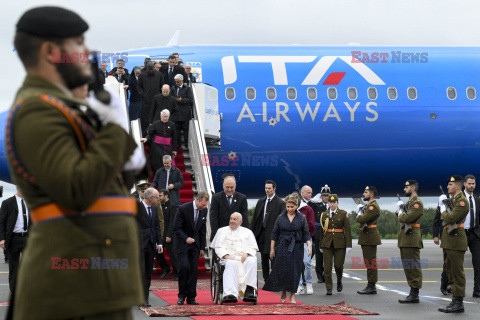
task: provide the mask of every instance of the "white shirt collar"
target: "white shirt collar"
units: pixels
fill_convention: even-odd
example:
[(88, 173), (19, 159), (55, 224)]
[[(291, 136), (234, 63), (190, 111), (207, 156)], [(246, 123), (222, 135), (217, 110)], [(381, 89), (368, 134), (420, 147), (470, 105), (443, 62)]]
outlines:
[(270, 200), (272, 200), (275, 196), (275, 192), (271, 197), (267, 197), (267, 201)]
[(193, 202), (194, 213), (196, 209), (197, 211), (198, 209), (195, 203), (195, 199)]

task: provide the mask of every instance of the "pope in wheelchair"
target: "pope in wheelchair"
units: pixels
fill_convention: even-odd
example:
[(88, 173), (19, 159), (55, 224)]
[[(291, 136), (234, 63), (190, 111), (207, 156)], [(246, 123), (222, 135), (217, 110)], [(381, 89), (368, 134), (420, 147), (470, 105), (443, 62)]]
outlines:
[[(235, 211), (230, 218), (229, 225), (218, 229), (216, 234), (210, 246), (215, 252), (220, 264), (223, 268), (214, 268), (218, 271), (224, 268), (223, 274), (223, 300), (219, 303), (234, 303), (238, 301), (239, 295), (243, 301), (256, 303), (257, 299), (256, 290), (257, 292), (257, 259), (256, 254), (258, 247), (253, 233), (249, 228), (241, 227), (242, 221), (242, 215)], [(222, 275), (215, 275), (221, 279)]]

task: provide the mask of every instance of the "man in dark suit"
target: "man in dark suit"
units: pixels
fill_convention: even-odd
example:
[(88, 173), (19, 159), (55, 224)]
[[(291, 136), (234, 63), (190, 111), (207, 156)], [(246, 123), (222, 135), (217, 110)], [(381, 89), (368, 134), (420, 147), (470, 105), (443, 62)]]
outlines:
[(137, 90), (142, 99), (141, 117), (140, 115), (142, 130), (144, 137), (149, 124), (150, 126), (151, 108), (153, 103), (153, 99), (155, 95), (159, 94), (164, 83), (164, 81), (162, 73), (155, 70), (154, 68), (154, 64), (152, 61), (148, 61), (145, 68), (144, 67), (145, 72), (142, 72), (138, 78), (137, 83)]
[(107, 78), (109, 74), (107, 70), (107, 62), (105, 61), (101, 61), (100, 64), (100, 70), (104, 78), (103, 84), (104, 82), (105, 84), (105, 79)]
[(149, 300), (149, 291), (151, 280), (151, 276), (153, 269), (155, 251), (162, 253), (163, 249), (158, 215), (156, 205), (159, 196), (157, 190), (153, 188), (148, 188), (144, 194), (146, 198), (138, 203), (138, 212), (137, 217), (141, 230), (144, 259), (144, 263), (145, 271), (144, 275), (145, 295), (145, 300), (144, 307), (150, 307)]
[(177, 111), (173, 116), (172, 120), (175, 124), (177, 130), (178, 146), (181, 146), (181, 140), (180, 131), (183, 130), (184, 136), (185, 147), (188, 148), (188, 140), (189, 120), (192, 119), (192, 108), (194, 99), (192, 89), (182, 83), (184, 78), (181, 74), (175, 75), (175, 85), (171, 91), (171, 95), (176, 98), (177, 102)]
[(31, 225), (31, 221), (27, 207), (24, 201), (22, 193), (17, 186), (17, 192), (14, 196), (3, 201), (0, 210), (0, 246), (4, 249), (8, 248), (9, 256), (9, 284), (11, 292), (14, 291), (19, 263), (20, 255), (25, 247), (29, 228)]
[(174, 236), (173, 240), (178, 259), (179, 267), (178, 281), (179, 281), (178, 305), (184, 305), (185, 298), (188, 304), (199, 305), (195, 300), (196, 292), (198, 261), (199, 257), (203, 257), (206, 244), (206, 228), (207, 208), (209, 201), (209, 194), (204, 191), (200, 191), (194, 201), (183, 204), (178, 209), (175, 219), (173, 232)]
[(188, 63), (185, 67), (185, 73), (186, 77), (185, 77), (184, 81), (186, 85), (191, 86), (191, 83), (196, 83), (196, 79), (194, 75), (191, 72), (192, 68), (190, 64), (189, 66)]
[(213, 195), (210, 208), (210, 217), (211, 233), (210, 240), (212, 241), (218, 229), (225, 226), (229, 225), (231, 213), (238, 212), (242, 214), (242, 226), (247, 228), (249, 227), (248, 218), (248, 210), (247, 197), (243, 194), (236, 192), (236, 181), (234, 176), (229, 175), (224, 178), (223, 187), (224, 191), (219, 192)]
[(467, 236), (468, 246), (472, 256), (472, 261), (474, 272), (474, 280), (473, 297), (480, 298), (480, 199), (472, 194), (476, 186), (476, 178), (472, 175), (468, 175), (465, 177), (464, 188), (465, 186), (464, 193), (469, 203), (469, 212), (464, 223), (464, 228)]
[(176, 59), (174, 55), (170, 55), (168, 59), (168, 65), (163, 66), (160, 70), (163, 74), (166, 85), (167, 83), (172, 89), (175, 84), (174, 79), (177, 74), (181, 74), (184, 77), (186, 77), (185, 73), (182, 67), (179, 66), (175, 64)]
[(156, 171), (152, 185), (152, 187), (158, 190), (163, 189), (168, 189), (170, 197), (170, 202), (176, 207), (180, 206), (181, 202), (180, 201), (179, 189), (183, 186), (184, 182), (182, 174), (180, 170), (176, 167), (172, 167), (172, 159), (170, 155), (164, 155), (163, 158), (163, 167)]
[(276, 183), (270, 179), (265, 182), (265, 190), (266, 196), (258, 200), (255, 209), (250, 228), (255, 236), (261, 255), (262, 271), (264, 280), (266, 281), (269, 275), (270, 269), (270, 251), (271, 239), (270, 239), (276, 219), (286, 208), (285, 202), (275, 194), (276, 188)]
[(111, 70), (109, 74), (115, 76), (117, 75), (117, 70), (118, 68), (122, 68), (123, 69), (128, 79), (129, 73), (128, 69), (124, 68), (125, 64), (125, 60), (123, 59), (118, 59), (116, 64), (117, 66)]
[(164, 231), (163, 242), (170, 258), (171, 263), (173, 268), (174, 276), (173, 280), (178, 280), (178, 260), (173, 245), (173, 232), (175, 216), (177, 211), (177, 207), (172, 204), (169, 197), (169, 191), (165, 189), (159, 189), (159, 200), (160, 200), (164, 216)]

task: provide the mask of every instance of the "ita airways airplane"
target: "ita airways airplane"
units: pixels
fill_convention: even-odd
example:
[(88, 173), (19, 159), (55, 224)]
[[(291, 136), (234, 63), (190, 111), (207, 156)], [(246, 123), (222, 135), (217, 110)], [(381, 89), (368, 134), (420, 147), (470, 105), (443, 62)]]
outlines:
[[(277, 192), (283, 195), (309, 184), (317, 193), (325, 183), (342, 197), (360, 194), (366, 185), (375, 185), (381, 196), (392, 196), (401, 191), (406, 180), (415, 179), (420, 183), (420, 195), (439, 195), (439, 184), (444, 184), (450, 175), (480, 174), (480, 103), (476, 92), (480, 87), (480, 49), (471, 47), (293, 46), (198, 46), (172, 46), (132, 50), (106, 57), (113, 68), (116, 58), (125, 58), (127, 69), (142, 65), (146, 56), (158, 61), (165, 60), (172, 52), (178, 52), (185, 65), (191, 65), (198, 84), (194, 86), (195, 97), (194, 120), (198, 120), (198, 129), (190, 126), (189, 155), (197, 186), (207, 179), (216, 191), (222, 190), (222, 177), (226, 174), (234, 174), (237, 180), (237, 190), (252, 198), (264, 195), (264, 182), (269, 179), (277, 182)], [(4, 154), (1, 165), (1, 178), (9, 180)]]

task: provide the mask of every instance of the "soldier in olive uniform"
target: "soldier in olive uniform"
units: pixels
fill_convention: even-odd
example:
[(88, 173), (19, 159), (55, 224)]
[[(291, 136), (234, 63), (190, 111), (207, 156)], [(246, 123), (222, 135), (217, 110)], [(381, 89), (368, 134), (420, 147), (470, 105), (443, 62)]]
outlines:
[(143, 300), (138, 228), (135, 220), (136, 202), (130, 197), (121, 175), (122, 171), (139, 170), (144, 167), (145, 159), (135, 141), (128, 135), (128, 116), (118, 97), (111, 93), (111, 102), (107, 105), (92, 97), (87, 101), (72, 97), (72, 89), (87, 84), (92, 74), (90, 64), (86, 58), (90, 52), (84, 41), (83, 33), (88, 29), (87, 23), (74, 12), (58, 7), (39, 7), (26, 11), (18, 21), (14, 41), (15, 48), (27, 72), (26, 79), (17, 93), (7, 122), (5, 143), (9, 161), (9, 168), (14, 181), (22, 191), (34, 222), (20, 267), (15, 291), (9, 309), (9, 316), (17, 320), (54, 319), (132, 319), (131, 306), (142, 304)]
[(367, 186), (363, 194), (364, 201), (368, 201), (365, 207), (359, 208), (358, 214), (356, 220), (360, 225), (361, 230), (359, 236), (358, 244), (361, 245), (363, 256), (367, 269), (367, 278), (368, 282), (365, 289), (356, 292), (360, 294), (376, 294), (376, 283), (378, 279), (377, 250), (377, 245), (381, 245), (381, 240), (377, 226), (377, 222), (380, 215), (380, 207), (376, 201), (377, 193), (377, 189), (372, 186)]
[(452, 200), (453, 205), (453, 209), (449, 214), (446, 209), (446, 205), (442, 202), (447, 196), (441, 196), (441, 216), (444, 226), (442, 234), (441, 243), (447, 274), (451, 287), (453, 295), (452, 302), (447, 306), (437, 310), (447, 313), (457, 313), (464, 312), (463, 299), (465, 295), (466, 280), (463, 266), (465, 252), (468, 248), (466, 235), (463, 224), (469, 211), (469, 203), (462, 191), (463, 184), (464, 180), (462, 176), (454, 175), (448, 181), (447, 188)]
[(417, 194), (418, 190), (418, 182), (414, 180), (408, 180), (404, 186), (405, 195), (410, 198), (406, 205), (405, 212), (403, 212), (401, 206), (404, 202), (397, 203), (398, 211), (397, 209), (398, 220), (401, 224), (401, 228), (398, 235), (398, 246), (400, 249), (400, 253), (404, 270), (410, 290), (410, 294), (404, 299), (399, 300), (400, 303), (419, 303), (419, 290), (422, 286), (422, 272), (420, 262), (420, 251), (423, 247), (422, 237), (420, 227), (420, 220), (423, 213), (423, 204)]
[(337, 291), (341, 292), (343, 289), (342, 279), (345, 256), (352, 248), (352, 239), (349, 219), (346, 211), (338, 208), (338, 196), (335, 194), (330, 194), (328, 199), (329, 209), (325, 211), (321, 214), (320, 221), (321, 226), (319, 243), (323, 253), (324, 271), (327, 295), (332, 295), (332, 258), (334, 261), (335, 272), (337, 276)]

